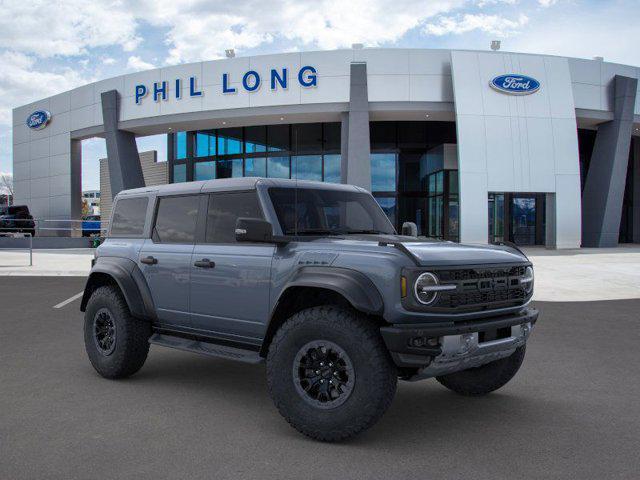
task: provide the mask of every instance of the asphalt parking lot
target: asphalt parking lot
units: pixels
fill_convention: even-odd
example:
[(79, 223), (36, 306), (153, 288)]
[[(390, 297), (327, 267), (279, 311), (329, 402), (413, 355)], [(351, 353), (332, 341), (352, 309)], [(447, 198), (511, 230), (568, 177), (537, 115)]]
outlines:
[(154, 347), (144, 367), (135, 377), (121, 381), (104, 380), (95, 373), (84, 354), (79, 299), (57, 309), (52, 308), (81, 291), (85, 280), (79, 277), (0, 277), (0, 479), (54, 479), (133, 478), (281, 479), (466, 478), (474, 479), (531, 478), (639, 478), (640, 461), (640, 300), (536, 304), (543, 313), (531, 339), (523, 368), (509, 385), (486, 398), (472, 399), (457, 396), (432, 381), (400, 384), (394, 404), (378, 425), (360, 437), (343, 444), (321, 444), (302, 437), (279, 416), (267, 393), (264, 368)]

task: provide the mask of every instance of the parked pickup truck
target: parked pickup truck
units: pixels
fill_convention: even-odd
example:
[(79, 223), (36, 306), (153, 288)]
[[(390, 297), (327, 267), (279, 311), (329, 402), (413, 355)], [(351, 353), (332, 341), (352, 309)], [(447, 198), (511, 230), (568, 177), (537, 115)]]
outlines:
[(522, 252), (509, 246), (470, 246), (398, 234), (371, 194), (355, 186), (277, 179), (240, 178), (175, 184), (124, 191), (116, 196), (107, 239), (98, 249), (82, 300), (85, 346), (90, 361), (99, 374), (112, 380), (133, 375), (144, 365), (151, 344), (249, 363), (266, 363), (268, 389), (278, 411), (295, 429), (317, 440), (334, 441), (354, 436), (376, 423), (392, 402), (398, 379), (411, 381), (434, 378), (443, 386), (462, 395), (485, 395), (505, 385), (516, 374), (524, 359), (526, 343), (539, 314), (530, 304), (534, 284), (533, 266)]

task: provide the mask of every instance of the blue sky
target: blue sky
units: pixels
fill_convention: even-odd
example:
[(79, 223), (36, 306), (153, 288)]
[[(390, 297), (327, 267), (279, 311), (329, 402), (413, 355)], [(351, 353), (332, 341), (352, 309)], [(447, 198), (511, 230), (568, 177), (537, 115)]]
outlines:
[[(397, 47), (487, 49), (492, 39), (500, 39), (505, 51), (555, 54), (588, 58), (601, 55), (608, 61), (640, 66), (640, 54), (637, 43), (640, 38), (640, 2), (636, 0), (600, 1), (574, 0), (329, 0), (253, 0), (229, 2), (218, 0), (144, 0), (87, 2), (83, 0), (44, 1), (4, 0), (0, 13), (0, 172), (11, 172), (11, 108), (100, 79), (153, 67), (221, 58), (226, 48), (234, 48), (239, 56), (300, 50), (344, 48), (359, 42), (368, 47)], [(83, 147), (83, 189), (98, 188), (98, 159), (105, 156), (104, 141), (98, 139), (86, 141)], [(166, 157), (166, 141), (162, 136), (139, 139), (140, 150), (158, 149), (160, 158)]]

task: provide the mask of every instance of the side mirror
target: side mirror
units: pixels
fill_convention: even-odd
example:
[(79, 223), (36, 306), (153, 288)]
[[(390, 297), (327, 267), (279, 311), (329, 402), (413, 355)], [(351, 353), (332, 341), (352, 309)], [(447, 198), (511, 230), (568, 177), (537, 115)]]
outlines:
[(273, 241), (273, 231), (271, 223), (262, 219), (254, 218), (241, 218), (237, 218), (235, 230), (236, 241), (240, 242), (269, 243)]
[(402, 226), (401, 233), (404, 236), (408, 236), (417, 237), (418, 235), (417, 225), (413, 222), (404, 222)]

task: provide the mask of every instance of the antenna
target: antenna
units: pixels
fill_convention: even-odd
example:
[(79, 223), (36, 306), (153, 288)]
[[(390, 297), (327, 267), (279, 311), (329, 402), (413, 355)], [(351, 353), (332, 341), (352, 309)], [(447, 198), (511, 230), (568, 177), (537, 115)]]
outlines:
[(491, 43), (490, 47), (493, 51), (497, 51), (500, 50), (501, 46), (501, 41), (499, 40), (492, 40)]

